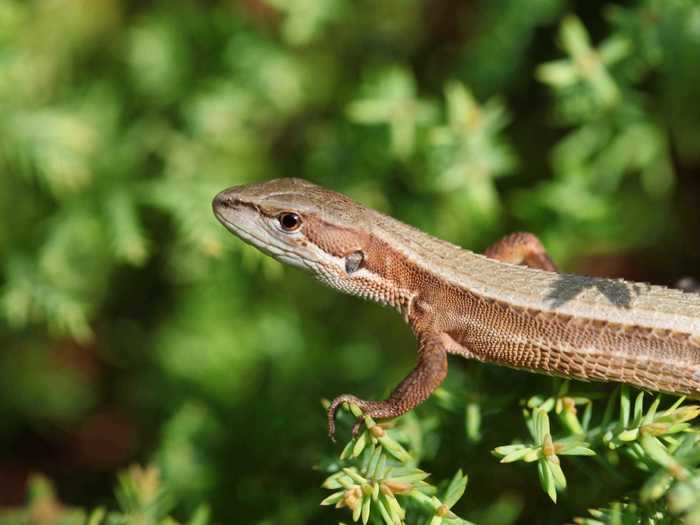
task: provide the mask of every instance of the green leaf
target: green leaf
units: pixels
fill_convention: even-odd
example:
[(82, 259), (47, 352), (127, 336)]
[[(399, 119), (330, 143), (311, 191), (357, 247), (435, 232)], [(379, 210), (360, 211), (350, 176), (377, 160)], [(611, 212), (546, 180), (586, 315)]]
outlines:
[(363, 525), (366, 525), (368, 522), (370, 514), (370, 509), (372, 498), (366, 496), (363, 498), (361, 516)]
[(480, 441), (481, 437), (481, 406), (477, 403), (469, 402), (465, 408), (465, 427), (467, 439), (474, 443)]
[(553, 462), (551, 459), (547, 459), (552, 476), (555, 486), (558, 491), (566, 489), (567, 484), (565, 476), (558, 460)]
[(87, 525), (100, 525), (105, 518), (106, 514), (105, 508), (99, 507), (92, 511), (87, 521)]
[(539, 454), (539, 450), (529, 447), (521, 446), (523, 447), (505, 454), (501, 460), (501, 463), (508, 463), (518, 461), (525, 458), (529, 454)]
[(640, 494), (641, 501), (646, 502), (655, 501), (662, 497), (668, 490), (673, 479), (668, 473), (662, 470), (656, 473), (648, 479), (641, 489)]
[(621, 386), (620, 401), (620, 423), (623, 428), (627, 428), (630, 423), (630, 407), (631, 405), (629, 397), (629, 388), (625, 385)]
[(406, 463), (412, 461), (411, 455), (397, 442), (389, 437), (386, 433), (382, 437), (377, 438), (379, 442), (384, 448), (388, 452), (397, 459), (403, 463)]
[(404, 473), (404, 469), (393, 468), (388, 472), (386, 479), (399, 483), (412, 483), (426, 479), (431, 475), (419, 469), (415, 468), (408, 469), (408, 473)]
[(570, 447), (565, 447), (557, 450), (557, 455), (570, 455), (587, 456), (591, 456), (596, 455), (595, 451), (587, 447), (585, 443), (580, 445), (573, 445)]
[(334, 505), (343, 498), (345, 491), (343, 490), (332, 494), (321, 501), (320, 505), (325, 506), (330, 505)]
[(452, 508), (465, 492), (468, 481), (468, 476), (464, 475), (460, 468), (452, 479), (447, 489), (443, 498), (443, 502), (448, 508)]
[(395, 521), (394, 520), (387, 510), (384, 504), (381, 499), (376, 500), (375, 504), (379, 511), (381, 516), (384, 521), (385, 525), (394, 525)]
[(371, 478), (375, 478), (377, 474), (377, 469), (380, 464), (380, 459), (382, 455), (382, 451), (381, 447), (372, 446), (372, 451), (367, 469), (368, 476)]
[(362, 484), (367, 483), (367, 479), (360, 475), (354, 467), (350, 468), (344, 468), (342, 469), (344, 473), (348, 475), (354, 482), (358, 484)]
[(359, 457), (365, 449), (366, 445), (368, 444), (368, 440), (367, 431), (360, 434), (356, 440), (354, 440), (354, 444), (352, 448), (352, 454), (348, 457), (354, 458)]
[(643, 435), (641, 438), (641, 444), (644, 450), (649, 456), (652, 459), (659, 464), (666, 467), (675, 464), (675, 461), (661, 442), (655, 437), (647, 435)]
[(533, 415), (535, 434), (533, 435), (536, 444), (540, 445), (544, 442), (545, 436), (550, 434), (550, 430), (549, 419), (548, 414), (544, 411), (540, 409), (536, 409)]
[(551, 463), (545, 459), (540, 459), (537, 464), (538, 466), (538, 472), (541, 485), (543, 489), (549, 496), (555, 504), (557, 500), (556, 483), (551, 470)]
[(637, 395), (635, 401), (634, 408), (632, 425), (636, 426), (640, 425), (643, 419), (644, 407), (644, 392), (640, 391)]
[(651, 423), (654, 419), (656, 415), (657, 410), (661, 400), (661, 396), (657, 395), (652, 404), (649, 408), (647, 412), (642, 419), (639, 425), (643, 425)]

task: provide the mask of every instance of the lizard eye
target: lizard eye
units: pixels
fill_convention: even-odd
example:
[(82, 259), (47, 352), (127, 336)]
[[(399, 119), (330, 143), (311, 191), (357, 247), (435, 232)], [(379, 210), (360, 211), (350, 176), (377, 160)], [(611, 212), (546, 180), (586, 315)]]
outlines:
[(278, 218), (280, 225), (282, 229), (288, 232), (292, 232), (297, 231), (300, 227), (302, 223), (301, 217), (298, 214), (290, 212), (284, 212), (279, 215)]

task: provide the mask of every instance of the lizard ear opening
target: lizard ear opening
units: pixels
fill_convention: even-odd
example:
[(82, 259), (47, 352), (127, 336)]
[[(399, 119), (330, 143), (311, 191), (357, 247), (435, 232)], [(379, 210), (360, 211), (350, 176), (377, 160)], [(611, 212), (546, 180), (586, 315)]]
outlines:
[(360, 268), (364, 259), (364, 254), (360, 251), (356, 251), (346, 256), (345, 267), (347, 274), (352, 274)]

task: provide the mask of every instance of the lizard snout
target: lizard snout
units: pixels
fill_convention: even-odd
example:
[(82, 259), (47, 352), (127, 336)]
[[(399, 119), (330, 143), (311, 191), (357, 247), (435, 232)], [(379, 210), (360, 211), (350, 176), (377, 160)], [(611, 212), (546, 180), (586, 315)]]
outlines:
[(239, 197), (243, 186), (235, 186), (222, 191), (215, 196), (212, 202), (212, 206), (214, 213), (219, 216), (226, 211), (224, 210), (235, 208), (240, 202)]

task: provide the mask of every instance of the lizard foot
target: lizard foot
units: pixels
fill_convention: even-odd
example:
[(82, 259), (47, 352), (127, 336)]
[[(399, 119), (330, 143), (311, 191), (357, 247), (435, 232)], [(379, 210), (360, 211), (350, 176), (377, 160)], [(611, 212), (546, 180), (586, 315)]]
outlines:
[[(337, 397), (333, 400), (328, 408), (327, 414), (328, 422), (328, 432), (330, 439), (334, 442), (336, 441), (335, 436), (335, 421), (338, 409), (343, 403), (353, 403), (362, 409), (367, 406), (368, 402), (350, 394), (344, 394)], [(356, 436), (363, 421), (363, 417), (359, 417), (353, 428), (353, 437)]]
[(328, 409), (328, 430), (329, 436), (334, 443), (335, 441), (335, 421), (338, 409), (343, 403), (349, 403), (354, 404), (362, 410), (363, 415), (358, 417), (352, 428), (352, 436), (357, 437), (364, 424), (364, 415), (376, 418), (392, 418), (406, 411), (399, 410), (392, 401), (367, 401), (350, 394), (344, 394), (335, 398), (331, 403)]

